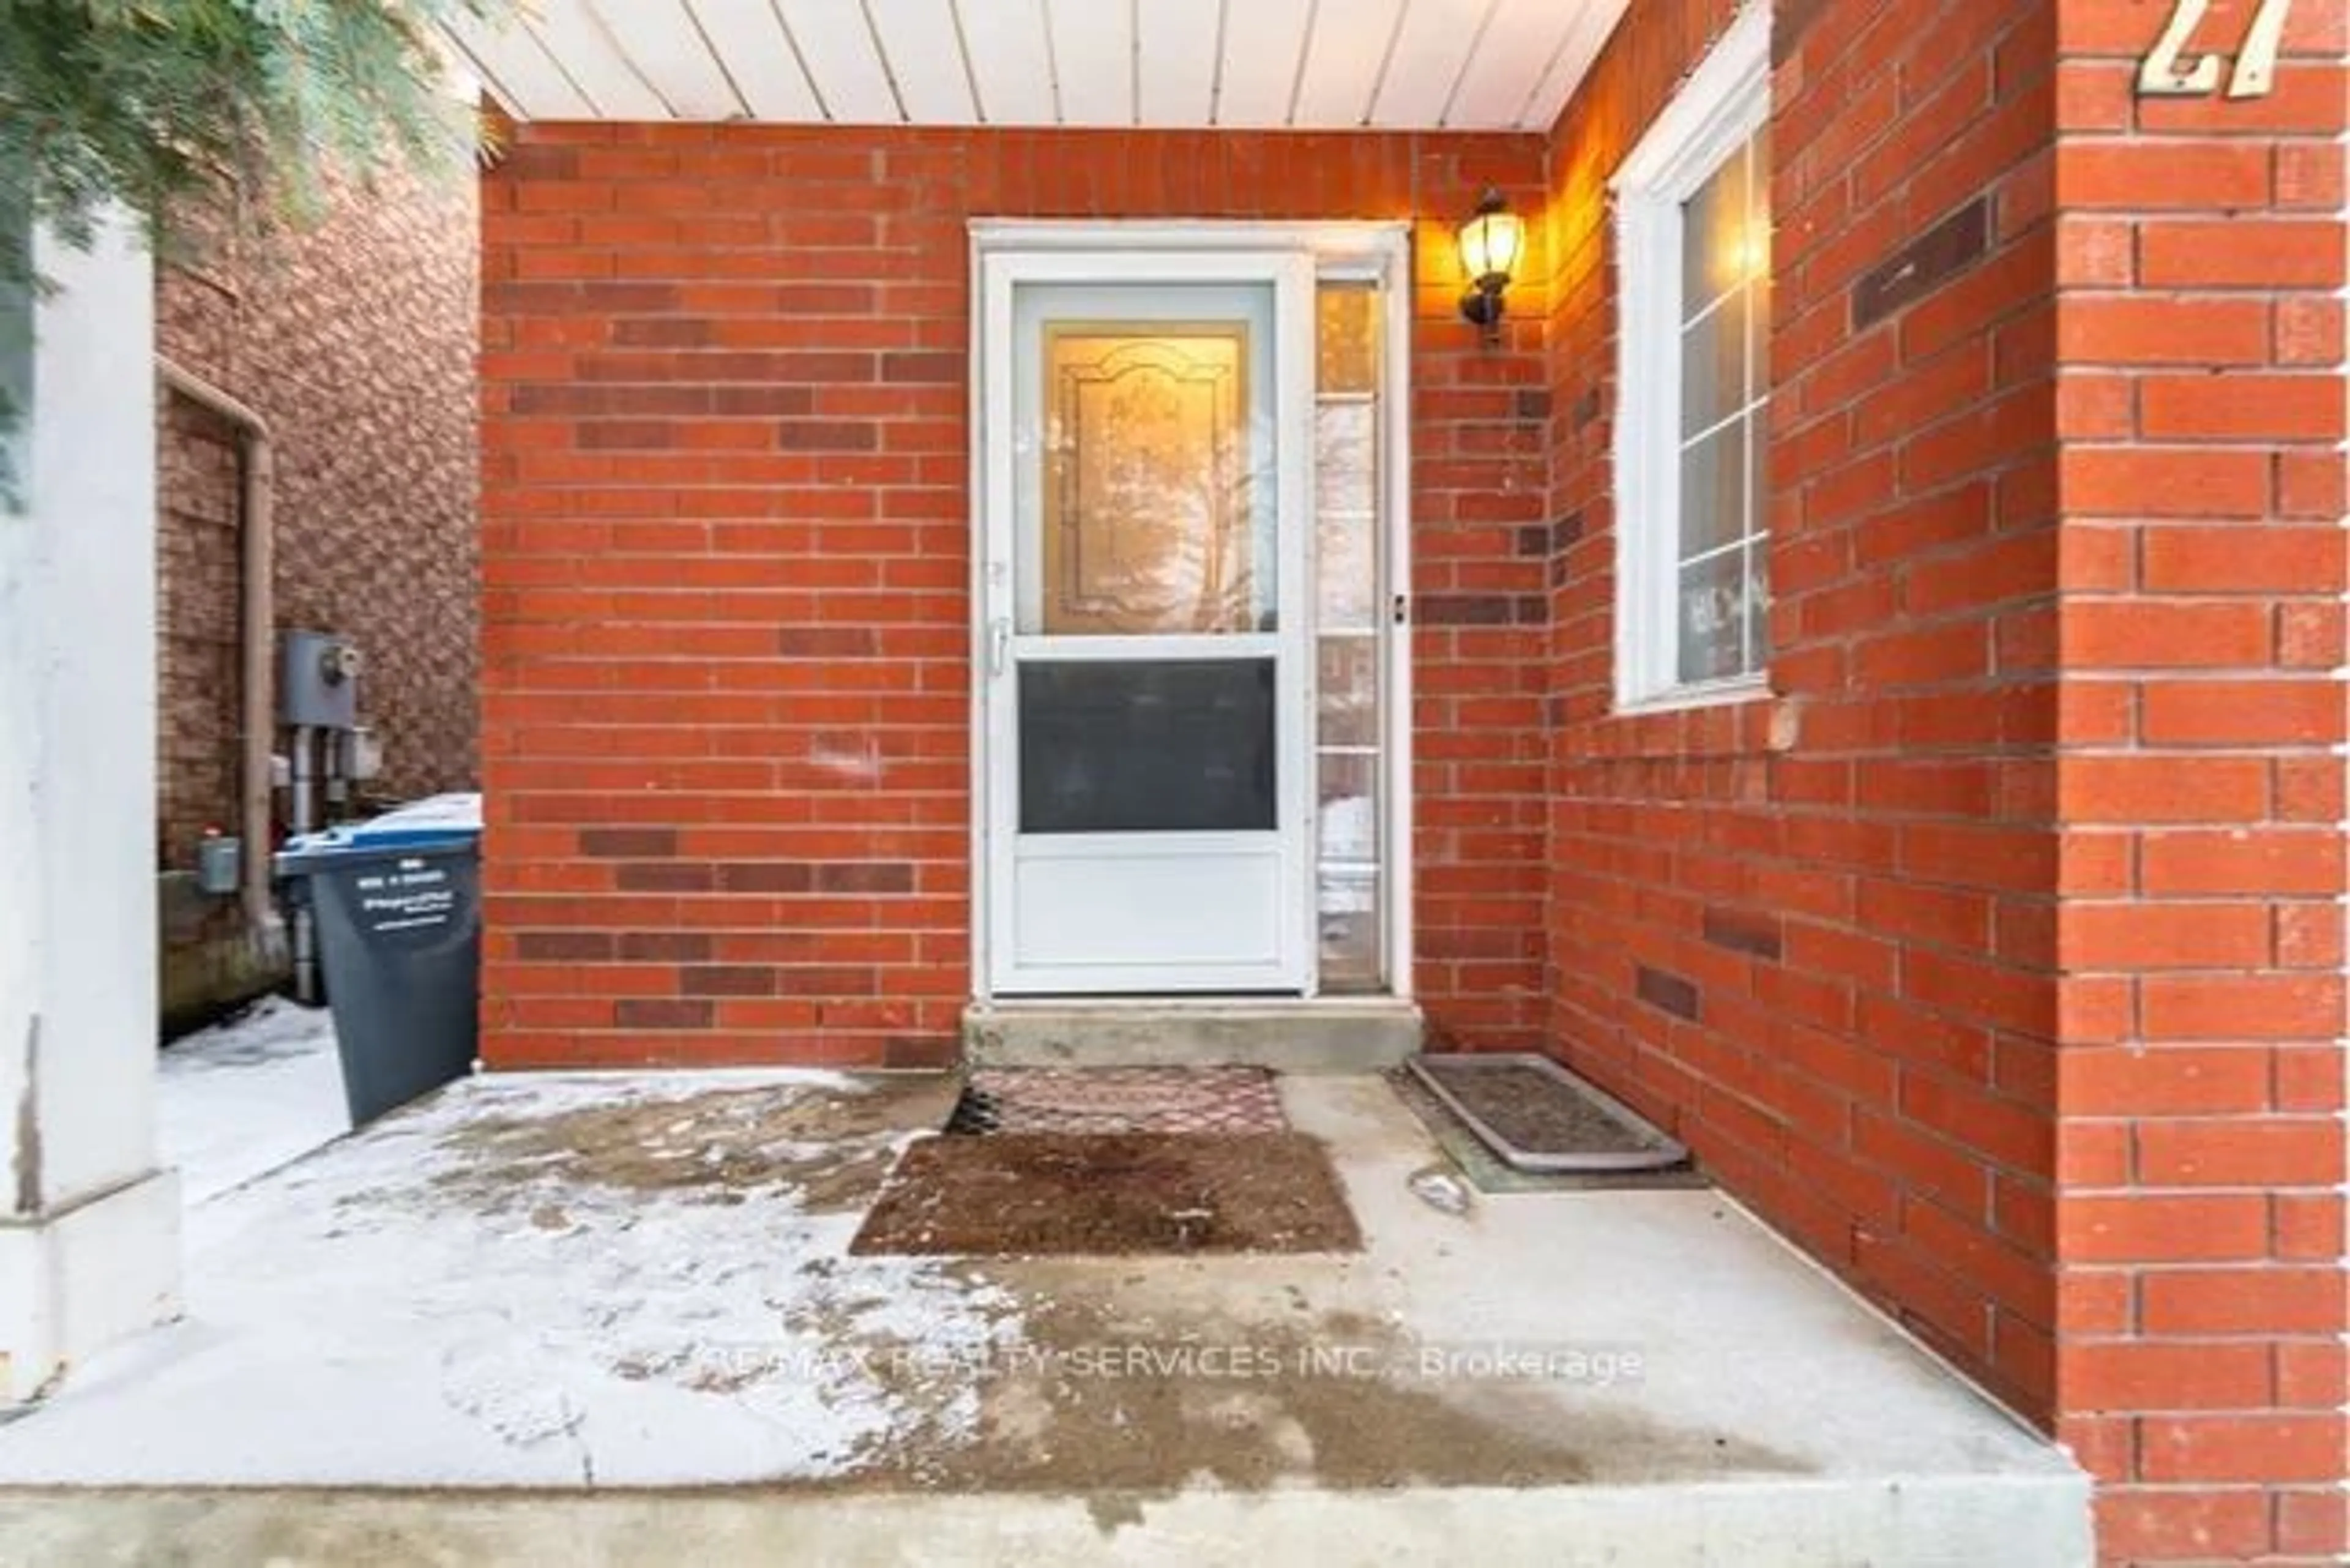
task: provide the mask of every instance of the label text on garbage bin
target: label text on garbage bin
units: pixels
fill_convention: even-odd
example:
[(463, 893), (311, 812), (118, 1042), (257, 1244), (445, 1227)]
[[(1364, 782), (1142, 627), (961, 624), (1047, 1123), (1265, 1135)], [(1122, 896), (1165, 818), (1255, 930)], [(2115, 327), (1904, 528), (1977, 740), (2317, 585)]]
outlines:
[(448, 869), (420, 858), (403, 858), (389, 869), (358, 876), (353, 881), (359, 895), (359, 923), (370, 933), (380, 934), (428, 929), (450, 923), (457, 902)]

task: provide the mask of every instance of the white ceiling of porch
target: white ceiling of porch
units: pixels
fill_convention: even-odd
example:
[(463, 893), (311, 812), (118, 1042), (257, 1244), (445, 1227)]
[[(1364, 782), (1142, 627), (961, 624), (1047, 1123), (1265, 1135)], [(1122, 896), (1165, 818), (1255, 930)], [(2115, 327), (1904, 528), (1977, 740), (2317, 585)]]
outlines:
[(504, 108), (520, 119), (725, 120), (860, 124), (1547, 130), (1625, 9), (1627, 0), (534, 0), (505, 31), (452, 23), (453, 41)]

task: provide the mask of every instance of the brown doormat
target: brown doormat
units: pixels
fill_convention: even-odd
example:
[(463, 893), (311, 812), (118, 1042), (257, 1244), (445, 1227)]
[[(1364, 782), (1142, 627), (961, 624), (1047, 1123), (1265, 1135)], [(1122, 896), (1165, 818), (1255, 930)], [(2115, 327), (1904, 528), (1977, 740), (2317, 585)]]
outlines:
[(1360, 1251), (1361, 1236), (1324, 1147), (1310, 1136), (1290, 1134), (1014, 1134), (924, 1138), (910, 1147), (849, 1249), (855, 1254), (1015, 1256), (1331, 1252)]

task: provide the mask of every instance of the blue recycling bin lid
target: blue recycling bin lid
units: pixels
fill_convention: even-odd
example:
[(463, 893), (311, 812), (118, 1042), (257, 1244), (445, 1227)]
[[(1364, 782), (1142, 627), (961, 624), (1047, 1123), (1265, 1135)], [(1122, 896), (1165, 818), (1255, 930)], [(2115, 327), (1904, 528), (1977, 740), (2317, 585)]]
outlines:
[(363, 822), (341, 825), (287, 839), (275, 857), (280, 871), (301, 871), (307, 865), (348, 854), (362, 854), (405, 848), (445, 846), (474, 841), (482, 832), (482, 796), (477, 791), (440, 794), (407, 805)]

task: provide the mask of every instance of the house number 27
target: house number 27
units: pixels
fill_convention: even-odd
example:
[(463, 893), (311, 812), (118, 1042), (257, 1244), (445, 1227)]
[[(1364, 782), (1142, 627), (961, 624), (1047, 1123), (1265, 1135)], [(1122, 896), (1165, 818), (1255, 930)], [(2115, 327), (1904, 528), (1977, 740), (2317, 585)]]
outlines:
[[(2141, 96), (2209, 96), (2220, 83), (2223, 57), (2215, 54), (2187, 57), (2186, 48), (2210, 8), (2210, 0), (2175, 0), (2170, 20), (2143, 61), (2137, 83)], [(2225, 98), (2244, 99), (2266, 96), (2273, 87), (2276, 64), (2292, 0), (2259, 0), (2227, 80)]]

